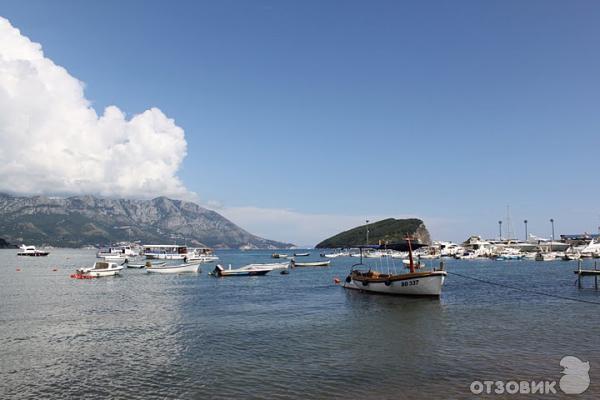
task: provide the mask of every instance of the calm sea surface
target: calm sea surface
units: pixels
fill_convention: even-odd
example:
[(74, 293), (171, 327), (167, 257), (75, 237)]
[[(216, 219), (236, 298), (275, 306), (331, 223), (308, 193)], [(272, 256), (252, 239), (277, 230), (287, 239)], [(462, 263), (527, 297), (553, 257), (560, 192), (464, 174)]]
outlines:
[[(449, 275), (441, 299), (404, 298), (351, 292), (334, 284), (334, 277), (344, 278), (355, 259), (334, 259), (330, 268), (299, 268), (284, 276), (275, 271), (264, 277), (213, 278), (207, 275), (214, 264), (203, 265), (201, 275), (148, 275), (142, 270), (124, 270), (122, 276), (79, 281), (68, 277), (76, 267), (95, 262), (94, 251), (57, 249), (45, 258), (18, 258), (15, 250), (0, 250), (0, 398), (33, 398), (214, 399), (243, 398), (319, 399), (323, 398), (364, 399), (472, 398), (468, 385), (475, 380), (560, 380), (560, 359), (568, 354), (590, 362), (591, 387), (580, 398), (600, 398), (600, 305), (535, 295)], [(600, 292), (575, 288), (574, 262), (482, 261), (447, 260), (448, 271), (553, 294), (600, 303)], [(269, 252), (217, 251), (223, 264), (241, 265), (245, 263), (271, 261)], [(312, 251), (310, 259), (318, 259), (318, 251)]]

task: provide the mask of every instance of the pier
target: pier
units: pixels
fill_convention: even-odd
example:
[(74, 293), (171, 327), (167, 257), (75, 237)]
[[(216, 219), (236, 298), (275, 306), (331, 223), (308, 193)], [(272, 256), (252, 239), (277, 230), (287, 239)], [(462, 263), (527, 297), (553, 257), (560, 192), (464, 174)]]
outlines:
[(574, 273), (578, 275), (577, 284), (579, 289), (583, 289), (582, 282), (582, 277), (590, 276), (594, 277), (594, 286), (595, 290), (598, 290), (598, 278), (600, 275), (600, 271), (597, 267), (597, 262), (594, 262), (594, 269), (582, 269), (581, 265), (581, 261), (578, 262), (578, 269)]

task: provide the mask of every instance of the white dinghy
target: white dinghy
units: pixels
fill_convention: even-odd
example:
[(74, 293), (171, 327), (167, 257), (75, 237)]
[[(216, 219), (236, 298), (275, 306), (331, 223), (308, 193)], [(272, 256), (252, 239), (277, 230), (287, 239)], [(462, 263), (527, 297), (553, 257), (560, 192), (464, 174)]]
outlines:
[(167, 265), (163, 262), (162, 265), (154, 265), (147, 261), (146, 266), (146, 271), (149, 273), (174, 274), (185, 273), (196, 273), (200, 272), (199, 267), (200, 269), (200, 264), (191, 264), (187, 263), (174, 265)]

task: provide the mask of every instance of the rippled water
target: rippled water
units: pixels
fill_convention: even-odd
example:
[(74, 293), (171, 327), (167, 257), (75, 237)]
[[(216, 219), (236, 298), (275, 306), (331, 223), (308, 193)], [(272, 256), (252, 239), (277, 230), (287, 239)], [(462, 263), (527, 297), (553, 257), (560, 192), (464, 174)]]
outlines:
[[(122, 276), (88, 280), (69, 279), (74, 267), (93, 263), (94, 251), (55, 249), (48, 258), (21, 258), (12, 250), (0, 250), (0, 398), (116, 398), (139, 399), (164, 398), (190, 399), (223, 398), (353, 398), (368, 399), (473, 398), (468, 387), (473, 380), (560, 380), (560, 358), (569, 354), (590, 362), (591, 387), (581, 398), (597, 398), (600, 390), (600, 306), (535, 295), (449, 275), (441, 299), (391, 297), (344, 290), (333, 282), (334, 277), (344, 278), (354, 259), (334, 259), (330, 268), (296, 268), (288, 276), (273, 272), (263, 277), (214, 278), (206, 275), (212, 265), (204, 265), (201, 275), (150, 275), (141, 270), (125, 270)], [(481, 261), (449, 261), (445, 262), (447, 270), (497, 282), (600, 303), (600, 292), (576, 289), (573, 262)], [(224, 263), (238, 264), (270, 261), (268, 252), (248, 253), (225, 251), (218, 253)]]

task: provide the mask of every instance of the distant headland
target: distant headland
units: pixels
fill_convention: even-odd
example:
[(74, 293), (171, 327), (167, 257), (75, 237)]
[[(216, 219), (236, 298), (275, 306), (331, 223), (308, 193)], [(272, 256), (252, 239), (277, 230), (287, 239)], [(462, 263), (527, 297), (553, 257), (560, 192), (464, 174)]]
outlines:
[(411, 237), (419, 243), (430, 245), (431, 241), (430, 235), (423, 221), (417, 218), (401, 219), (388, 218), (380, 221), (359, 226), (335, 235), (317, 244), (315, 248), (331, 248), (342, 247), (349, 248), (355, 246), (369, 244), (377, 244), (381, 242), (395, 243), (404, 241), (407, 235)]

